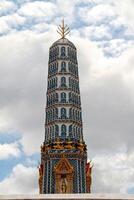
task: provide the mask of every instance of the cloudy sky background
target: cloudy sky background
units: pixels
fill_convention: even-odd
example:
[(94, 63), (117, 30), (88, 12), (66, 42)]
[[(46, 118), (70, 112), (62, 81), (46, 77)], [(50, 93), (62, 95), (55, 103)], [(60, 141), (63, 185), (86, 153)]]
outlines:
[(83, 115), (84, 133), (84, 137), (88, 147), (88, 156), (94, 164), (93, 175), (92, 192), (97, 193), (125, 193), (134, 194), (134, 88), (134, 0), (52, 0), (48, 1), (38, 0), (12, 0), (8, 1), (4, 0), (0, 0), (0, 102), (0, 194), (19, 194), (38, 193), (38, 171), (37, 167), (40, 160), (40, 146), (44, 138), (44, 126), (47, 77), (48, 50), (52, 43), (59, 38), (56, 29), (62, 18), (64, 17), (66, 23), (70, 26), (71, 32), (68, 38), (77, 46)]

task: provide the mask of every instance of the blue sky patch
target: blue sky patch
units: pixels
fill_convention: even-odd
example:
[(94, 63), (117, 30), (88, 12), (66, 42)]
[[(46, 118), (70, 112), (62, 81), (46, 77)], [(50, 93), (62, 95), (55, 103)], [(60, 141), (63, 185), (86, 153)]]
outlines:
[(12, 132), (10, 133), (6, 132), (4, 133), (0, 133), (0, 144), (8, 143), (12, 143), (21, 139), (21, 134), (19, 133)]

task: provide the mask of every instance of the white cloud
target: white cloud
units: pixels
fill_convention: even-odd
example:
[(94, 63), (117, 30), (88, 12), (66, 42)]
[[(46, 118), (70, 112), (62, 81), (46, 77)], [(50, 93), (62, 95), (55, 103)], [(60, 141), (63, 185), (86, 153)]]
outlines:
[(0, 25), (1, 29), (0, 30), (0, 34), (3, 34), (8, 32), (9, 30), (10, 32), (10, 29), (6, 22), (2, 20), (0, 20)]
[(108, 42), (106, 42), (102, 43), (102, 42), (99, 43), (101, 47), (102, 44), (102, 48), (105, 53), (106, 54), (113, 57), (115, 56), (116, 57), (120, 56), (124, 52), (130, 49), (131, 49), (132, 45), (133, 47), (134, 42), (133, 40), (129, 40), (127, 41), (124, 39), (113, 39)]
[(16, 157), (20, 156), (20, 152), (21, 154), (19, 147), (19, 145), (16, 141), (15, 143), (11, 143), (7, 144), (6, 143), (4, 144), (0, 144), (0, 160), (7, 159), (11, 157), (12, 156)]
[(101, 155), (94, 157), (93, 177), (93, 183), (94, 187), (93, 192), (103, 193), (106, 191), (109, 193), (127, 193), (130, 188), (133, 188), (134, 184), (133, 185), (134, 175), (134, 153), (126, 154), (128, 153), (124, 153), (118, 152), (120, 153), (113, 154)]
[(12, 26), (17, 27), (17, 25), (21, 25), (24, 24), (25, 20), (25, 18), (21, 16), (20, 17), (17, 13), (13, 13), (15, 14), (5, 16), (1, 18), (1, 20), (6, 21), (9, 26)]
[(82, 34), (86, 37), (92, 39), (90, 40), (101, 41), (101, 44), (103, 40), (111, 40), (112, 38), (112, 34), (110, 32), (109, 28), (106, 26), (105, 25), (95, 26), (91, 25), (93, 26), (88, 26), (84, 28), (83, 28), (80, 30)]
[(114, 7), (112, 5), (104, 4), (99, 4), (90, 9), (89, 7), (85, 7), (79, 8), (79, 14), (80, 18), (84, 20), (86, 23), (91, 24), (99, 24), (108, 23), (108, 21), (113, 19), (114, 18), (116, 13), (115, 14)]
[(20, 164), (19, 164), (14, 167), (12, 172), (9, 177), (7, 177), (1, 182), (0, 183), (0, 194), (38, 194), (38, 169), (34, 167), (25, 167), (24, 165)]
[(57, 10), (56, 5), (50, 2), (36, 1), (34, 2), (30, 2), (26, 3), (23, 5), (22, 6), (18, 11), (19, 14), (24, 16), (28, 16), (35, 17), (37, 19), (41, 17), (42, 19), (42, 16), (45, 22), (47, 19), (51, 19), (51, 17), (55, 15), (57, 12)]
[(80, 0), (70, 0), (66, 1), (58, 0), (56, 2), (57, 7), (59, 11), (59, 15), (56, 21), (57, 24), (61, 22), (61, 18), (62, 20), (64, 17), (65, 23), (66, 23), (70, 25), (74, 22), (75, 18), (75, 7), (79, 1)]
[(38, 162), (40, 161), (37, 162), (37, 160), (33, 160), (32, 158), (27, 157), (25, 161), (25, 165), (28, 167), (35, 167), (36, 166), (37, 168), (37, 163), (40, 163)]
[(117, 0), (119, 1), (114, 0), (114, 3), (116, 11), (119, 15), (120, 16), (122, 17), (125, 22), (126, 22), (127, 26), (129, 26), (132, 31), (134, 31), (134, 14), (133, 10), (134, 6), (134, 1), (132, 0), (125, 0), (127, 1)]
[[(45, 95), (43, 91), (46, 87), (43, 90), (42, 85), (46, 85), (47, 70), (47, 66), (48, 48), (50, 44), (48, 37), (50, 38), (51, 34), (48, 36), (44, 37), (44, 35), (36, 35), (29, 31), (18, 33), (9, 36), (3, 37), (0, 42), (3, 47), (0, 57), (1, 69), (1, 75), (0, 84), (1, 98), (0, 109), (3, 114), (1, 118), (2, 124), (1, 131), (5, 130), (14, 129), (22, 135), (22, 142), (24, 146), (24, 151), (31, 153), (40, 150), (40, 144), (43, 142), (44, 130), (44, 113)], [(29, 147), (29, 142), (32, 138), (32, 142)], [(6, 123), (8, 120), (10, 123)]]
[(23, 25), (25, 21), (25, 18), (20, 16), (16, 13), (13, 14), (4, 16), (0, 18), (0, 25), (1, 27), (0, 32), (1, 34), (6, 33), (13, 30), (14, 28), (16, 31), (16, 28), (17, 30), (19, 25)]
[(0, 15), (6, 15), (8, 12), (15, 11), (16, 7), (16, 6), (13, 2), (4, 0), (1, 0), (0, 3)]

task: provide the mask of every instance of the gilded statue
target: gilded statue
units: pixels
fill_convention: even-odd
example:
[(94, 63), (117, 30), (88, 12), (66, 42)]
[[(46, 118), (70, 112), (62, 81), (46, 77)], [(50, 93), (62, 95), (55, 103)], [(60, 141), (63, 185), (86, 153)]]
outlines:
[(61, 189), (62, 193), (67, 193), (67, 183), (65, 178), (62, 179)]

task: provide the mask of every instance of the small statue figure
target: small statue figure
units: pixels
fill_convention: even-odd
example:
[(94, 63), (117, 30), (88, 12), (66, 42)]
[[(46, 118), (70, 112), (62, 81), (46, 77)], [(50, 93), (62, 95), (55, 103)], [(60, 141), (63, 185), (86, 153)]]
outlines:
[(67, 191), (67, 185), (65, 177), (64, 179), (63, 177), (62, 182), (61, 189), (62, 193), (66, 193)]

